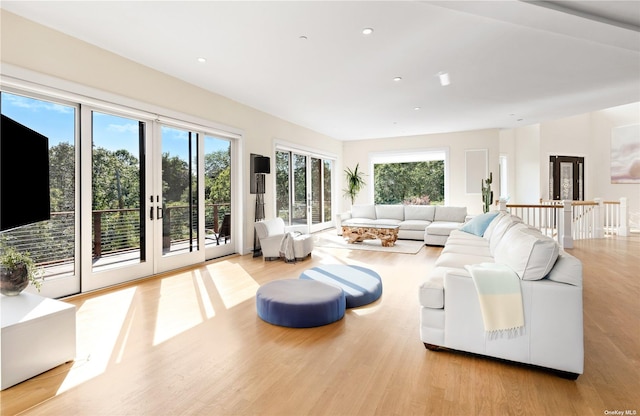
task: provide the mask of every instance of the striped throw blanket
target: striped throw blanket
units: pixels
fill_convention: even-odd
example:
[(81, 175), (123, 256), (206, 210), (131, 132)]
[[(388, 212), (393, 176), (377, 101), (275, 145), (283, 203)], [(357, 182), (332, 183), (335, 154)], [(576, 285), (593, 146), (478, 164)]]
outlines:
[(493, 263), (483, 263), (465, 266), (471, 275), (477, 291), (485, 329), (490, 340), (502, 337), (514, 337), (523, 333), (524, 329), (524, 319), (520, 280), (516, 273), (506, 265)]

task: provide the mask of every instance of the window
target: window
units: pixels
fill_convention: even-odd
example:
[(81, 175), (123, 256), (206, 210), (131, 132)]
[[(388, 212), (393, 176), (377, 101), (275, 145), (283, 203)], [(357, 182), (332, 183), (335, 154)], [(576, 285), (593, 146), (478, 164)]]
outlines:
[(445, 204), (445, 167), (446, 151), (435, 151), (413, 152), (409, 154), (381, 154), (372, 156), (373, 174), (373, 199), (375, 204), (404, 204), (425, 205), (429, 204), (440, 205)]
[(283, 219), (287, 225), (301, 224), (308, 225), (311, 231), (316, 231), (332, 226), (332, 202), (333, 160), (313, 153), (292, 150), (278, 149), (276, 153), (276, 215)]

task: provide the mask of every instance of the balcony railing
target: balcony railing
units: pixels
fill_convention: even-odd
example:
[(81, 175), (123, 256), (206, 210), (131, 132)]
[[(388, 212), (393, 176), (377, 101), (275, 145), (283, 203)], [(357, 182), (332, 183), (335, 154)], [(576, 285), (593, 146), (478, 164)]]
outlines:
[[(28, 252), (38, 266), (44, 267), (46, 276), (72, 273), (76, 247), (75, 240), (75, 212), (52, 212), (50, 220), (21, 227), (2, 233), (1, 237), (3, 243), (21, 252)], [(140, 226), (141, 214), (139, 209), (114, 209), (92, 211), (93, 247), (93, 260), (114, 254), (130, 252), (141, 248)], [(164, 236), (170, 245), (188, 241), (195, 232), (189, 233), (197, 223), (197, 212), (193, 211), (193, 218), (189, 221), (189, 205), (164, 207), (163, 228), (166, 232)], [(230, 212), (230, 203), (205, 204), (205, 229), (212, 230), (217, 233), (225, 214)]]
[(561, 245), (566, 248), (571, 248), (574, 240), (597, 238), (601, 238), (612, 235), (627, 236), (629, 231), (628, 222), (628, 210), (627, 199), (623, 197), (618, 201), (607, 201), (597, 198), (593, 201), (540, 201), (540, 204), (508, 204), (504, 201), (500, 201), (500, 210), (505, 211), (522, 218), (523, 222), (540, 230), (543, 234), (556, 238)]

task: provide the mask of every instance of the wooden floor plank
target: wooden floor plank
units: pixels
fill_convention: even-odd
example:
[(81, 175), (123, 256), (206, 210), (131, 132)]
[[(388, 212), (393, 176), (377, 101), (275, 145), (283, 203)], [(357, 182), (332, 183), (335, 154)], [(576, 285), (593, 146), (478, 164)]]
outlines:
[[(77, 306), (78, 358), (0, 393), (1, 415), (233, 415), (263, 414), (276, 415), (388, 415), (446, 414), (467, 415), (522, 414), (602, 415), (607, 410), (640, 410), (640, 307), (640, 236), (577, 241), (571, 252), (584, 262), (585, 373), (573, 382), (544, 371), (461, 353), (427, 351), (419, 340), (418, 283), (431, 270), (441, 248), (425, 247), (416, 255), (324, 248), (315, 248), (311, 259), (293, 264), (244, 256), (234, 256), (95, 293), (65, 299)], [(383, 295), (376, 303), (347, 311), (343, 319), (331, 325), (307, 329), (282, 328), (265, 323), (256, 316), (254, 294), (258, 286), (274, 279), (295, 278), (306, 268), (331, 263), (362, 265), (376, 270), (382, 277)]]

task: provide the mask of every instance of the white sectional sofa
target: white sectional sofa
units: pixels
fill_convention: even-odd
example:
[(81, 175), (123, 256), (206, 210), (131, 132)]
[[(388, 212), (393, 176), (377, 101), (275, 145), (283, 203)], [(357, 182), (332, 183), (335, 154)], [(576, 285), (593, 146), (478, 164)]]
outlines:
[(346, 225), (350, 226), (391, 225), (399, 225), (398, 239), (422, 240), (429, 245), (444, 245), (450, 233), (462, 226), (467, 218), (467, 207), (436, 206), (430, 205), (384, 205), (364, 204), (362, 205), (353, 205), (350, 211), (338, 215), (337, 226), (338, 234), (341, 234), (341, 226)]
[[(583, 372), (584, 353), (583, 340), (582, 264), (578, 259), (563, 251), (555, 241), (523, 223), (519, 218), (503, 212), (477, 216), (468, 222), (463, 229), (452, 232), (432, 270), (419, 286), (420, 320), (420, 338), (429, 350), (452, 349), (552, 369), (564, 377), (574, 379)], [(497, 263), (506, 265), (519, 276), (524, 322), (523, 332), (512, 336), (493, 337), (486, 331), (476, 286), (466, 266), (482, 263)]]

